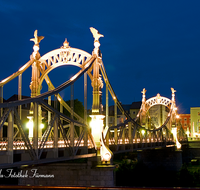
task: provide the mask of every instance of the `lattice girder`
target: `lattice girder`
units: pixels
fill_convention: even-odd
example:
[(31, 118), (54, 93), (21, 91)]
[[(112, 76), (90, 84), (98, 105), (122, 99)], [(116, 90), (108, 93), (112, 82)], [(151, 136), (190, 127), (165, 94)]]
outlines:
[(41, 85), (43, 81), (45, 76), (52, 70), (57, 67), (65, 65), (71, 65), (76, 66), (82, 68), (84, 64), (87, 60), (91, 58), (92, 55), (82, 50), (69, 47), (71, 48), (60, 48), (47, 53), (48, 54), (43, 55), (39, 60), (40, 64), (39, 65), (40, 74), (40, 78), (39, 80)]
[(145, 105), (146, 103), (146, 111), (147, 111), (153, 106), (158, 105), (162, 105), (169, 108), (170, 109), (172, 102), (171, 100), (165, 97), (160, 96), (158, 99), (158, 96), (154, 97), (153, 97), (147, 100), (146, 99)]

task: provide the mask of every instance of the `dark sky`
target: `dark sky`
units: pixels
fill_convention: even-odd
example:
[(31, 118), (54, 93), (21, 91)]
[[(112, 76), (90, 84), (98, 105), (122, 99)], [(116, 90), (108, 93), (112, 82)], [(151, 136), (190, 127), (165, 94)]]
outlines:
[[(142, 97), (141, 92), (143, 88), (147, 89), (146, 98), (150, 98), (158, 93), (162, 96), (171, 98), (171, 86), (176, 90), (176, 99), (179, 113), (190, 113), (190, 107), (196, 107), (200, 106), (200, 90), (199, 86), (200, 62), (200, 0), (187, 1), (183, 0), (131, 0), (127, 1), (117, 0), (113, 1), (79, 0), (74, 1), (62, 0), (39, 0), (30, 1), (24, 0), (0, 0), (0, 20), (1, 30), (0, 53), (1, 61), (0, 80), (2, 80), (16, 71), (28, 61), (32, 52), (33, 42), (29, 41), (33, 36), (34, 32), (37, 28), (39, 36), (45, 36), (40, 45), (40, 54), (43, 55), (50, 51), (61, 47), (66, 37), (70, 46), (84, 50), (92, 54), (93, 46), (93, 38), (89, 28), (91, 26), (99, 30), (105, 37), (100, 39), (103, 61), (111, 84), (119, 100), (124, 104), (130, 104), (134, 101), (141, 101)], [(50, 74), (53, 83), (56, 87), (69, 78), (73, 72), (77, 72), (79, 68), (64, 67), (53, 70)], [(11, 95), (17, 94), (17, 79), (4, 87), (4, 96), (7, 100)], [(30, 91), (29, 86), (31, 78), (31, 68), (23, 76), (23, 94), (30, 96)], [(76, 93), (77, 90), (83, 94), (83, 86), (81, 81), (75, 85), (75, 97), (79, 98), (80, 93)], [(88, 92), (88, 109), (92, 103), (91, 97), (92, 91), (89, 87)], [(63, 99), (68, 99), (67, 91), (62, 93)], [(105, 94), (103, 90), (103, 97), (105, 102)], [(45, 91), (45, 83), (44, 85), (43, 92)]]

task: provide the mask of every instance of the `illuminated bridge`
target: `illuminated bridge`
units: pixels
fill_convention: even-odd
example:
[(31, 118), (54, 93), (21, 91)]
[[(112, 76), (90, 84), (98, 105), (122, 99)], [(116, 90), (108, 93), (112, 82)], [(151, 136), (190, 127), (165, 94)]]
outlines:
[[(37, 30), (35, 31), (34, 37), (30, 40), (34, 42), (33, 51), (29, 61), (25, 64), (16, 72), (11, 75), (0, 82), (0, 128), (1, 132), (0, 149), (0, 167), (4, 168), (13, 166), (28, 165), (55, 162), (80, 158), (95, 157), (100, 158), (100, 164), (109, 163), (114, 153), (145, 149), (150, 149), (160, 147), (176, 146), (178, 149), (181, 148), (181, 142), (188, 139), (182, 131), (177, 131), (176, 124), (177, 111), (175, 99), (175, 91), (172, 87), (172, 95), (171, 99), (166, 98), (159, 95), (146, 100), (146, 89), (142, 90), (142, 104), (139, 112), (136, 118), (131, 118), (123, 108), (114, 91), (109, 81), (99, 48), (100, 47), (99, 38), (103, 37), (95, 28), (90, 28), (94, 38), (94, 48), (91, 54), (79, 49), (70, 47), (66, 39), (62, 47), (49, 52), (40, 57), (39, 48), (39, 43), (45, 37), (37, 35)], [(78, 72), (64, 83), (55, 88), (48, 75), (53, 69), (62, 66), (75, 66), (80, 68)], [(82, 75), (84, 79), (84, 118), (81, 118), (78, 114), (74, 112), (74, 84)], [(161, 126), (154, 127), (149, 126), (149, 110), (155, 105), (162, 105), (168, 108), (168, 114)], [(3, 102), (3, 87), (6, 88), (6, 84), (18, 78), (18, 100), (11, 102)], [(22, 99), (22, 74), (30, 67), (32, 67), (32, 73), (30, 85), (31, 94), (31, 98)], [(87, 124), (87, 75), (91, 79), (93, 97), (92, 104), (91, 124)], [(109, 104), (108, 99), (109, 93), (114, 101), (115, 119), (115, 126), (109, 127), (108, 122), (109, 113), (108, 112)], [(26, 130), (26, 124), (22, 120), (22, 109), (24, 105), (30, 105), (29, 114), (27, 114), (29, 131)], [(70, 106), (63, 100), (59, 93), (70, 87), (71, 102)], [(102, 114), (101, 96), (104, 85), (106, 89), (106, 102), (105, 115)], [(126, 119), (121, 123), (117, 124), (117, 109), (119, 109)], [(51, 105), (51, 98), (53, 95), (60, 104), (60, 110), (55, 106)], [(43, 118), (42, 113), (46, 113), (48, 117), (45, 124), (45, 130), (41, 130), (42, 120)], [(44, 81), (48, 86), (48, 91), (41, 94), (41, 89)], [(3, 126), (6, 126), (7, 135), (3, 137)], [(65, 108), (72, 116), (66, 116), (63, 111)]]

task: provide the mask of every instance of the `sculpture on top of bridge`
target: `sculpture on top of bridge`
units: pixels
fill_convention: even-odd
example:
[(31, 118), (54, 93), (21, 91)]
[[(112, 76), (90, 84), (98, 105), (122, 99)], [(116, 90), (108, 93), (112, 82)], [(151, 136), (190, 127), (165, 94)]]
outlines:
[(36, 29), (34, 33), (34, 38), (31, 38), (30, 41), (32, 41), (36, 44), (34, 45), (39, 45), (40, 41), (45, 38), (43, 37), (45, 36), (39, 36), (37, 35), (38, 31)]
[(100, 34), (97, 29), (96, 29), (92, 27), (90, 27), (90, 30), (93, 35), (93, 36), (95, 40), (95, 41), (99, 41), (100, 36), (101, 37), (104, 37), (104, 35)]

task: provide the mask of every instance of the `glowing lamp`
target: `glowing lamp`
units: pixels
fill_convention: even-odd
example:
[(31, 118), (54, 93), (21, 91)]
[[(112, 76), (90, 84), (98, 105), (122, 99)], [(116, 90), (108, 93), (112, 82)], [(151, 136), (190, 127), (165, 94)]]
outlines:
[(111, 157), (111, 154), (107, 152), (108, 153), (106, 153), (101, 157), (101, 161), (107, 162), (110, 161)]
[(26, 126), (27, 126), (27, 127), (29, 130), (29, 138), (32, 138), (33, 136), (33, 121), (34, 120), (30, 119)]
[(143, 130), (141, 132), (143, 136), (145, 134), (145, 130)]
[(181, 148), (181, 144), (177, 141), (176, 143), (177, 149), (180, 149)]
[(42, 122), (40, 125), (41, 130), (42, 129), (44, 128), (44, 124)]
[(90, 116), (92, 119), (90, 123), (92, 134), (93, 137), (96, 145), (98, 147), (100, 147), (100, 141), (101, 135), (103, 131), (103, 118), (106, 116), (102, 115), (90, 115)]

